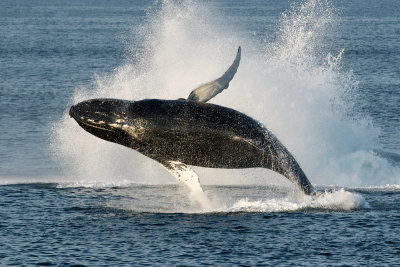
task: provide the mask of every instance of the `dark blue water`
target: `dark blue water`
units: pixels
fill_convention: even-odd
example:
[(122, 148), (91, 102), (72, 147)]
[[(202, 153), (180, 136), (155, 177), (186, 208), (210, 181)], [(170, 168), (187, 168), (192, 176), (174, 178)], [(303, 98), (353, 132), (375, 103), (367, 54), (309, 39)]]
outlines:
[[(400, 68), (400, 2), (395, 0), (307, 1), (302, 14), (299, 1), (249, 1), (241, 2), (219, 1), (170, 3), (117, 1), (0, 1), (0, 265), (73, 265), (78, 266), (119, 265), (242, 265), (350, 266), (359, 265), (393, 266), (400, 263), (400, 162)], [(221, 172), (198, 170), (200, 180), (206, 182), (205, 190), (214, 205), (210, 210), (201, 209), (184, 188), (179, 186), (155, 164), (130, 151), (91, 139), (64, 115), (70, 105), (79, 98), (108, 95), (118, 97), (185, 97), (202, 77), (197, 77), (196, 60), (202, 69), (220, 72), (231, 59), (238, 43), (243, 47), (242, 65), (225, 98), (220, 96), (214, 101), (243, 110), (265, 123), (290, 147), (320, 192), (329, 191), (317, 199), (305, 198), (286, 185), (269, 178), (272, 173), (243, 171)], [(343, 113), (326, 115), (326, 99), (344, 99)], [(296, 112), (271, 112), (269, 107), (277, 102), (295, 108)], [(279, 31), (286, 23), (295, 28), (304, 21), (312, 39), (305, 38), (307, 30)], [(327, 70), (326, 60), (329, 54), (336, 56), (343, 48), (342, 57)], [(300, 122), (295, 131), (288, 125), (292, 116)], [(210, 53), (194, 54), (192, 49), (197, 45)], [(282, 67), (269, 58), (271, 54), (286, 64)], [(302, 99), (303, 94), (308, 102), (303, 106), (291, 99)], [(294, 56), (296, 44), (305, 44)], [(308, 84), (314, 97), (309, 96), (304, 83)], [(179, 84), (186, 80), (196, 80), (195, 84)], [(300, 125), (313, 129), (314, 136)], [(311, 146), (307, 138), (313, 139), (317, 145)], [(265, 66), (258, 59), (267, 57)], [(308, 148), (298, 145), (303, 139)], [(318, 27), (325, 21), (329, 21), (326, 27)], [(215, 71), (217, 63), (224, 67)]]
[[(109, 201), (122, 201), (118, 192), (140, 191), (134, 188), (105, 188), (99, 189), (77, 188), (58, 188), (53, 184), (30, 184), (1, 186), (1, 242), (0, 255), (4, 265), (124, 265), (174, 265), (187, 266), (210, 265), (229, 266), (233, 265), (248, 266), (260, 265), (331, 266), (354, 266), (365, 265), (396, 266), (400, 257), (399, 204), (398, 191), (388, 190), (358, 190), (371, 205), (371, 209), (359, 209), (348, 212), (306, 208), (291, 212), (230, 212), (198, 214), (141, 212), (122, 208), (108, 207)], [(241, 188), (219, 188), (224, 191), (236, 191)], [(141, 190), (151, 190), (142, 186)], [(176, 190), (175, 186), (168, 190)]]

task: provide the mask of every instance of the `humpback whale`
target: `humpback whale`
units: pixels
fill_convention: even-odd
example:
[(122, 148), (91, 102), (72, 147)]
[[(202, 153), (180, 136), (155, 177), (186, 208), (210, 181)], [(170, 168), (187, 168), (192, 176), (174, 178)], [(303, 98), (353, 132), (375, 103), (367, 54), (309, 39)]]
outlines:
[(187, 99), (170, 100), (154, 99), (146, 99), (138, 101), (132, 101), (117, 99), (90, 99), (71, 106), (69, 113), (84, 130), (102, 139), (122, 145), (133, 149), (163, 165), (168, 171), (180, 181), (186, 184), (197, 184), (202, 191), (197, 175), (188, 165), (212, 168), (225, 168), (229, 169), (244, 168), (266, 168), (274, 171), (286, 177), (303, 192), (308, 195), (314, 194), (314, 189), (301, 168), (293, 156), (271, 131), (256, 120), (240, 112), (230, 108), (214, 104), (205, 103), (210, 99), (228, 87), (237, 70), (241, 55), (241, 48), (239, 47), (235, 60), (225, 73), (218, 79), (200, 86), (192, 91)]

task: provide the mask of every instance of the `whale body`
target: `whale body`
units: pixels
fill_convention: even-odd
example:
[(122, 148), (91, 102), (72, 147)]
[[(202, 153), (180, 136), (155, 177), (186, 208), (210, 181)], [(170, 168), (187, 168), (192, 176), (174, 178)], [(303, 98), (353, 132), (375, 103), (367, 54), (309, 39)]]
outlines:
[(212, 168), (224, 168), (228, 169), (247, 168), (267, 168), (285, 176), (307, 195), (313, 194), (314, 189), (301, 168), (293, 156), (271, 132), (259, 122), (244, 114), (233, 109), (213, 104), (187, 100), (173, 100), (147, 99), (139, 101), (131, 101), (115, 99), (92, 99), (81, 102), (71, 107), (69, 113), (78, 123), (86, 131), (102, 139), (129, 147), (152, 159), (156, 160), (171, 171), (184, 168), (188, 165)]

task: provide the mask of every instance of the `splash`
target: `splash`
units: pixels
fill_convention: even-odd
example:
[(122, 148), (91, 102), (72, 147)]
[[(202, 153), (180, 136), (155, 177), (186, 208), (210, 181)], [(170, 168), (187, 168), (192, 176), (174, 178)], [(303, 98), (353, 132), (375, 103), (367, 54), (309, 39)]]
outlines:
[[(368, 119), (353, 113), (354, 108), (348, 96), (357, 95), (357, 84), (350, 72), (341, 70), (342, 51), (330, 51), (325, 39), (333, 29), (337, 20), (334, 9), (326, 0), (309, 0), (294, 6), (282, 15), (274, 43), (264, 43), (225, 23), (224, 16), (203, 3), (194, 1), (165, 1), (149, 12), (145, 23), (133, 30), (126, 49), (127, 60), (111, 74), (94, 77), (93, 86), (76, 89), (71, 100), (71, 104), (90, 98), (109, 97), (135, 100), (146, 98), (175, 99), (187, 96), (192, 89), (221, 75), (230, 63), (239, 44), (243, 47), (243, 53), (241, 65), (228, 90), (215, 97), (211, 102), (239, 110), (260, 121), (276, 134), (281, 141), (295, 156), (313, 183), (320, 185), (329, 184), (352, 187), (391, 184), (400, 184), (400, 168), (392, 165), (386, 160), (373, 153), (372, 149), (378, 147), (377, 138), (380, 132)], [(106, 142), (86, 133), (68, 116), (66, 111), (62, 119), (54, 125), (52, 146), (56, 156), (64, 165), (65, 179), (77, 184), (92, 184), (137, 183), (162, 184), (175, 183), (172, 177), (157, 163), (130, 149)], [(266, 183), (287, 184), (284, 178), (265, 170), (216, 170), (195, 168), (203, 184), (243, 184)]]
[(221, 210), (223, 211), (236, 212), (283, 212), (303, 210), (322, 210), (343, 211), (347, 211), (370, 208), (369, 203), (359, 194), (348, 192), (342, 189), (330, 193), (326, 192), (316, 198), (309, 197), (297, 198), (287, 198), (289, 197), (264, 200), (256, 200), (242, 199), (233, 204), (232, 206)]

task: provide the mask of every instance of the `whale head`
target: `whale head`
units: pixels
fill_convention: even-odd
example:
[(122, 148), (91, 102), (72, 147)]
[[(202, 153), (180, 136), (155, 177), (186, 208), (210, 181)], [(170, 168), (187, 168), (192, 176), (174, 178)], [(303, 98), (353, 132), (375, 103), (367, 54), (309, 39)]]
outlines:
[(130, 122), (136, 117), (131, 114), (129, 107), (135, 102), (115, 99), (90, 99), (72, 106), (69, 111), (69, 115), (76, 120), (79, 125), (88, 132), (102, 139), (131, 147), (134, 140), (132, 133), (133, 130)]

